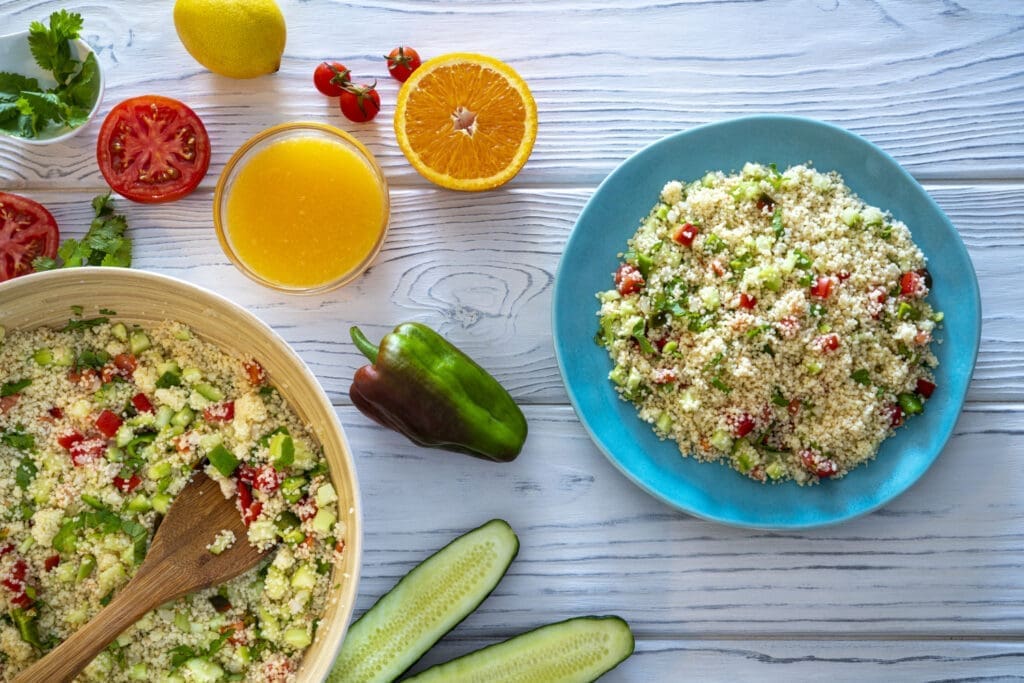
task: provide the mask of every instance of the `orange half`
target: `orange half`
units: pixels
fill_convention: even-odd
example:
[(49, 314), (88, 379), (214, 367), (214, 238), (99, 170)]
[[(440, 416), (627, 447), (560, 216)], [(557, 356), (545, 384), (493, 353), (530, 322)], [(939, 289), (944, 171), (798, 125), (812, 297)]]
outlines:
[(511, 180), (524, 165), (532, 150), (537, 132), (536, 104), (525, 81), (508, 65), (494, 58), (471, 53), (453, 53), (431, 59), (414, 71), (401, 88), (396, 106), (394, 124), (397, 140), (408, 161), (423, 176), (435, 184), (455, 190), (478, 191), (494, 188)]

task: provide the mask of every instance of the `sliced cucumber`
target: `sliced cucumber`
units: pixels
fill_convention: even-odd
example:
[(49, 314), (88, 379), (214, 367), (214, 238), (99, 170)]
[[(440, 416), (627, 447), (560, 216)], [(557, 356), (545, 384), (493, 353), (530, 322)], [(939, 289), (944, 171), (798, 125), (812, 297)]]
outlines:
[(350, 627), (340, 653), (327, 679), (327, 683), (386, 683), (394, 680), (418, 660), (429, 648), (473, 611), (493, 591), (519, 550), (519, 540), (506, 521), (495, 519), (459, 537), (414, 568)]
[(583, 683), (593, 681), (625, 660), (634, 651), (634, 638), (627, 623), (617, 616), (581, 617), (545, 626), (430, 668), (405, 680), (420, 683), (439, 681), (446, 683), (466, 683), (473, 681), (493, 683)]

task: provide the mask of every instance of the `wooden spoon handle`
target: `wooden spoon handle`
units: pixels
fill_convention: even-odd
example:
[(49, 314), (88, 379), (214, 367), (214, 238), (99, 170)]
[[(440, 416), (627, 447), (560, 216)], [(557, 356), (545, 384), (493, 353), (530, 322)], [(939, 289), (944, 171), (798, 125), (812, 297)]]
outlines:
[(79, 673), (102, 651), (125, 630), (145, 614), (165, 601), (161, 595), (166, 594), (154, 580), (159, 578), (158, 573), (140, 568), (139, 574), (117, 595), (113, 601), (86, 624), (77, 630), (60, 645), (15, 678), (13, 683), (65, 683), (70, 681)]

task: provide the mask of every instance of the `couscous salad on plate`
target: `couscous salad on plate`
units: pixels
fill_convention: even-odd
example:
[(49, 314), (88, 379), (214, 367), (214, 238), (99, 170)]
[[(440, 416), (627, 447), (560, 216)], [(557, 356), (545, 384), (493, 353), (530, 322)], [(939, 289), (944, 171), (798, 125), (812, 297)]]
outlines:
[(614, 277), (615, 287), (600, 293), (598, 342), (607, 348), (614, 366), (609, 376), (622, 398), (629, 400), (660, 437), (677, 441), (682, 455), (724, 463), (761, 482), (792, 480), (804, 485), (839, 477), (874, 457), (880, 443), (909, 417), (920, 412), (934, 389), (933, 333), (943, 317), (927, 301), (931, 280), (924, 256), (912, 240), (907, 226), (881, 209), (864, 204), (837, 175), (798, 165), (781, 172), (774, 167), (747, 163), (739, 174), (712, 172), (693, 182), (670, 181), (629, 243)]

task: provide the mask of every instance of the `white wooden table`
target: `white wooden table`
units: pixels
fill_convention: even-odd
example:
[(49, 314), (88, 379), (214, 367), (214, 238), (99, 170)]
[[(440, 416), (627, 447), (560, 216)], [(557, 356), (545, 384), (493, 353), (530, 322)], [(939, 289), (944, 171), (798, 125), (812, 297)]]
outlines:
[[(637, 652), (606, 681), (873, 680), (1019, 680), (1024, 674), (1024, 341), (1021, 272), (1024, 255), (1024, 3), (1014, 0), (847, 1), (574, 0), (528, 3), (515, 0), (282, 0), (290, 38), (279, 74), (240, 82), (210, 75), (188, 56), (174, 34), (170, 1), (0, 1), (0, 33), (13, 32), (63, 6), (80, 9), (108, 82), (101, 114), (126, 97), (153, 92), (184, 100), (203, 118), (213, 141), (213, 164), (200, 189), (182, 202), (153, 206), (118, 203), (130, 220), (137, 268), (170, 274), (225, 294), (272, 325), (309, 364), (336, 405), (355, 453), (365, 508), (365, 557), (357, 614), (416, 563), (458, 533), (496, 516), (509, 520), (521, 538), (521, 553), (497, 591), (424, 660), (433, 663), (547, 622), (590, 613), (617, 613), (629, 621), (637, 636)], [(965, 411), (944, 454), (916, 486), (879, 512), (831, 529), (791, 533), (738, 530), (698, 520), (661, 505), (626, 480), (600, 455), (570, 409), (554, 360), (549, 321), (552, 285), (559, 256), (581, 207), (602, 178), (629, 154), (664, 135), (699, 124), (751, 113), (791, 113), (824, 119), (855, 131), (886, 149), (923, 183), (961, 231), (980, 279), (984, 311), (982, 347)], [(270, 124), (300, 119), (328, 122), (354, 133), (376, 153), (392, 186), (393, 216), (389, 239), (372, 269), (357, 282), (329, 295), (299, 299), (259, 288), (235, 270), (221, 252), (212, 229), (211, 193), (222, 166), (240, 143)], [(379, 57), (402, 42), (429, 56), (456, 50), (490, 53), (512, 64), (531, 85), (539, 106), (540, 130), (533, 157), (511, 185), (485, 194), (457, 194), (431, 186), (408, 167), (390, 128), (397, 89)], [(513, 464), (498, 465), (417, 447), (363, 418), (348, 402), (347, 385), (363, 358), (348, 340), (348, 326), (357, 322), (373, 339), (405, 319), (433, 325), (494, 373), (524, 407), (532, 429), (525, 450)], [(107, 189), (93, 158), (98, 122), (69, 143), (40, 148), (0, 139), (0, 189), (23, 193), (49, 206), (67, 235), (85, 232), (91, 197)], [(359, 77), (379, 80), (384, 110), (371, 124), (350, 124), (311, 85), (311, 70), (323, 58), (340, 59)]]

